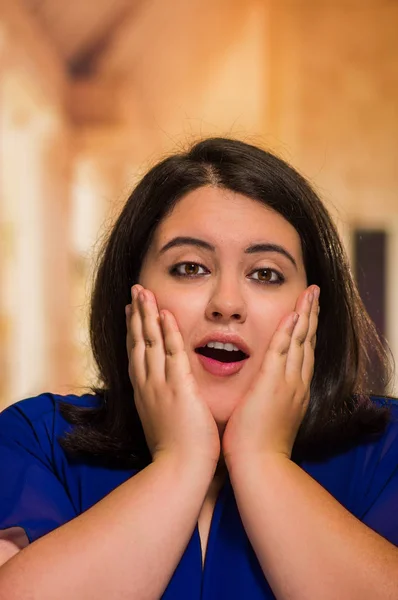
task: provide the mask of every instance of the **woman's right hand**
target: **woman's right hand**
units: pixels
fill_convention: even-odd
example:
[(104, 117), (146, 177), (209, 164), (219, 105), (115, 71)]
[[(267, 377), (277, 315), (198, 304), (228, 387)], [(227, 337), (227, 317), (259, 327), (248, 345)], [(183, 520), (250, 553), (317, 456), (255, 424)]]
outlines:
[(135, 404), (143, 427), (148, 446), (154, 461), (163, 456), (175, 457), (179, 461), (189, 459), (207, 461), (215, 470), (220, 454), (220, 440), (217, 425), (207, 405), (199, 395), (177, 323), (171, 312), (165, 310), (159, 315), (156, 299), (153, 293), (139, 285), (132, 287), (132, 304), (126, 307), (127, 335), (127, 350), (129, 358), (129, 376), (134, 389)]

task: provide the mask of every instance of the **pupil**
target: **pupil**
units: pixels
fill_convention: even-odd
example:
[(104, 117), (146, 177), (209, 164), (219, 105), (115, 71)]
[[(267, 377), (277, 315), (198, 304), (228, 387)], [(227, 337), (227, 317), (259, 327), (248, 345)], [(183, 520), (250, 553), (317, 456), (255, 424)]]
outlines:
[(197, 266), (194, 264), (187, 264), (185, 268), (186, 268), (187, 275), (188, 274), (195, 274), (196, 272)]
[(271, 276), (271, 272), (267, 269), (265, 269), (260, 271), (259, 272), (259, 279), (269, 281)]

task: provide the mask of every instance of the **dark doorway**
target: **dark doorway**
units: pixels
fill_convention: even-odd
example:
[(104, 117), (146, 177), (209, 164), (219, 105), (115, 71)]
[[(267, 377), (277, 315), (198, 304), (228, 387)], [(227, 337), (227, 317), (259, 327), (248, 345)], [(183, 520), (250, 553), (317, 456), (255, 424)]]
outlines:
[[(358, 229), (354, 231), (354, 273), (360, 294), (368, 313), (373, 321), (379, 334), (384, 339), (386, 332), (386, 265), (387, 235), (384, 230), (366, 230)], [(384, 386), (381, 374), (377, 368), (378, 361), (374, 360), (375, 369), (370, 375), (370, 379), (373, 389), (384, 393)]]

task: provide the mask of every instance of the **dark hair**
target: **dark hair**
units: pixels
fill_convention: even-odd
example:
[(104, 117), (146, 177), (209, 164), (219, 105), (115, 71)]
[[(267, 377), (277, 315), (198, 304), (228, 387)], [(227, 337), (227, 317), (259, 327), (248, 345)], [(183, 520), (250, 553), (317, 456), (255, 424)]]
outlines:
[[(156, 228), (183, 196), (197, 188), (210, 185), (228, 189), (256, 200), (280, 213), (297, 231), (301, 240), (308, 285), (316, 284), (321, 288), (320, 312), (310, 404), (297, 436), (292, 458), (317, 460), (328, 454), (340, 451), (383, 431), (389, 419), (389, 407), (378, 406), (369, 398), (373, 394), (383, 395), (391, 374), (389, 357), (363, 305), (353, 280), (345, 253), (335, 227), (326, 209), (307, 181), (284, 161), (270, 153), (242, 141), (220, 138), (211, 138), (196, 143), (187, 152), (170, 156), (153, 167), (140, 181), (128, 199), (105, 244), (100, 258), (91, 301), (90, 326), (92, 351), (97, 365), (100, 385), (91, 389), (98, 396), (99, 404), (94, 408), (76, 407), (68, 403), (61, 403), (61, 412), (75, 427), (60, 441), (65, 450), (74, 454), (98, 457), (107, 463), (142, 468), (152, 461), (134, 402), (134, 392), (129, 378), (126, 345), (125, 306), (131, 302), (130, 288), (138, 279), (140, 268)], [(374, 390), (370, 375), (375, 371), (382, 374), (382, 390)]]

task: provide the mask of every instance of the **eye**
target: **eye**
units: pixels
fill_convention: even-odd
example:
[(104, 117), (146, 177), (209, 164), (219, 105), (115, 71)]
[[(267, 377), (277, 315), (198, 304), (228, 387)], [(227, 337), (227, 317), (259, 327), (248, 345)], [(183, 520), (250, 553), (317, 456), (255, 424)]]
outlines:
[[(191, 262), (183, 262), (175, 265), (169, 270), (170, 274), (179, 277), (183, 277), (192, 278), (200, 276), (204, 274), (208, 274), (209, 272), (204, 266), (197, 263)], [(205, 272), (199, 272), (201, 268)]]
[[(266, 284), (277, 285), (283, 283), (285, 279), (282, 274), (274, 269), (268, 268), (264, 268), (260, 269), (257, 269), (250, 274), (251, 278), (260, 283)], [(253, 277), (253, 275), (257, 275), (257, 277)]]

